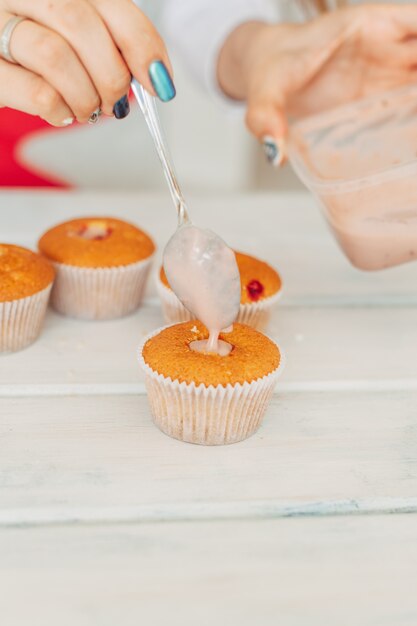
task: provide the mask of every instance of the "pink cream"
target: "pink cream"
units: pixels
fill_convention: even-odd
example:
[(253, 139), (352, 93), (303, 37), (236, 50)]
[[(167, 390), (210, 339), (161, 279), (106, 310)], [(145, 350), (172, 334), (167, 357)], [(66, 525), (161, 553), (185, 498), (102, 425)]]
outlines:
[(179, 227), (165, 248), (163, 262), (168, 280), (174, 292), (186, 308), (194, 314), (209, 330), (209, 340), (193, 342), (192, 349), (209, 353), (228, 354), (230, 347), (227, 342), (219, 341), (219, 333), (223, 330), (230, 331), (239, 311), (241, 290), (239, 271), (234, 253), (221, 238), (211, 231), (198, 228), (189, 222)]
[(413, 85), (358, 101), (294, 123), (290, 133), (290, 157), (295, 170), (320, 202), (326, 217), (340, 245), (354, 266), (366, 270), (379, 270), (417, 259), (417, 85)]

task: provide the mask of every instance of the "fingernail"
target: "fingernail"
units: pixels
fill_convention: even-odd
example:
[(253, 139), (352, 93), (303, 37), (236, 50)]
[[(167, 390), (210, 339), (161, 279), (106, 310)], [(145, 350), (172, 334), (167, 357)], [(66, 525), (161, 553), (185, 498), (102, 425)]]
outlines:
[(171, 100), (175, 97), (176, 93), (175, 87), (167, 69), (165, 65), (162, 61), (153, 61), (148, 69), (149, 77), (157, 95), (161, 101), (166, 102)]
[(75, 118), (71, 117), (67, 118), (66, 118), (61, 122), (62, 126), (67, 126), (71, 125), (74, 121)]
[(117, 101), (113, 108), (113, 112), (116, 119), (122, 119), (128, 116), (128, 115), (130, 111), (130, 106), (128, 98), (128, 96), (126, 95)]
[(272, 166), (276, 167), (280, 167), (284, 160), (285, 156), (285, 145), (284, 140), (276, 140), (271, 136), (265, 136), (263, 139), (263, 149), (266, 157), (268, 161)]

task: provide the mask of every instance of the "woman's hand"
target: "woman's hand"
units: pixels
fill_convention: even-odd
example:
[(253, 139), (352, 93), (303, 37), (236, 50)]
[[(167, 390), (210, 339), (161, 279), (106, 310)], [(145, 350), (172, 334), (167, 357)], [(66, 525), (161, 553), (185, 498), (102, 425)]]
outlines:
[(247, 101), (247, 126), (256, 137), (264, 141), (269, 160), (279, 166), (285, 155), (285, 139), (288, 118), (317, 113), (342, 103), (379, 91), (412, 82), (417, 80), (417, 6), (366, 5), (359, 7), (353, 7), (326, 14), (304, 25), (269, 25), (258, 23), (247, 23), (239, 27), (230, 35), (221, 52), (218, 65), (218, 78), (223, 91), (232, 98)]
[(0, 59), (0, 105), (10, 107), (41, 117), (54, 126), (68, 125), (76, 119), (80, 122), (88, 121), (93, 112), (100, 107), (104, 114), (123, 118), (128, 112), (127, 95), (132, 74), (153, 94), (167, 101), (176, 94), (170, 75), (172, 70), (164, 43), (150, 21), (130, 0), (0, 0), (0, 28), (1, 32), (13, 14), (27, 18), (16, 26), (10, 40), (10, 52), (16, 64)]

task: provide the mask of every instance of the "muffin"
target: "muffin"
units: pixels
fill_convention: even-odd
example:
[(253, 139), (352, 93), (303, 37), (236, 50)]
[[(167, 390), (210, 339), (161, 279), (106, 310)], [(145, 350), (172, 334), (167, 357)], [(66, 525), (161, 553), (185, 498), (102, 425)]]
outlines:
[(53, 267), (39, 255), (25, 248), (9, 244), (0, 244), (0, 352), (13, 352), (24, 348), (32, 343), (39, 335), (42, 327), (55, 273)]
[[(270, 265), (254, 257), (239, 252), (235, 252), (241, 278), (241, 303), (237, 321), (251, 326), (259, 330), (264, 330), (269, 322), (273, 306), (281, 296), (282, 282), (280, 276)], [(171, 289), (163, 268), (161, 266), (157, 279), (157, 289), (161, 300), (165, 321), (171, 324), (191, 320), (194, 316), (182, 304)]]
[(214, 445), (235, 443), (252, 435), (259, 427), (272, 394), (282, 363), (281, 351), (272, 341), (258, 331), (248, 326), (236, 323), (230, 333), (222, 333), (219, 338), (233, 346), (231, 352), (226, 356), (196, 352), (191, 348), (192, 342), (207, 339), (208, 331), (200, 322), (193, 320), (161, 329), (146, 337), (139, 350), (139, 362), (145, 373), (145, 379), (151, 411), (155, 424), (165, 433), (177, 439), (197, 444)]
[(99, 320), (111, 319), (125, 316), (136, 310), (141, 302), (155, 247), (151, 238), (143, 231), (131, 224), (115, 218), (86, 217), (72, 220), (61, 224), (47, 231), (39, 241), (39, 251), (54, 264), (56, 271), (56, 279), (51, 297), (52, 306), (62, 314), (82, 319)]

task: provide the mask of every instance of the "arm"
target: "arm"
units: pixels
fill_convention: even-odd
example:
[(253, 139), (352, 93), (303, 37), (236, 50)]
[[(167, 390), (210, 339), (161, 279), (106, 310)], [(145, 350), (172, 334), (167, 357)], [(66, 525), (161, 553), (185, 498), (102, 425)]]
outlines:
[(184, 59), (196, 78), (212, 92), (221, 94), (231, 102), (240, 101), (246, 105), (246, 122), (249, 129), (265, 145), (268, 158), (275, 165), (281, 164), (285, 154), (285, 142), (289, 119), (313, 114), (374, 92), (417, 81), (417, 5), (365, 5), (338, 10), (324, 14), (303, 24), (278, 22), (278, 18), (268, 0), (178, 0), (171, 2), (166, 11), (165, 24), (169, 40)]
[(218, 57), (217, 74), (219, 85), (229, 97), (246, 102), (246, 122), (250, 131), (264, 143), (269, 160), (278, 165), (282, 162), (289, 119), (314, 114), (363, 96), (417, 81), (417, 7), (408, 5), (363, 5), (327, 13), (304, 24), (283, 24), (247, 23), (239, 26), (227, 37)]
[(162, 16), (162, 30), (171, 49), (179, 55), (197, 82), (203, 85), (206, 90), (212, 94), (224, 97), (217, 80), (217, 60), (222, 46), (231, 33), (242, 24), (251, 20), (258, 20), (272, 23), (278, 19), (277, 3), (270, 0), (172, 0), (165, 4)]

